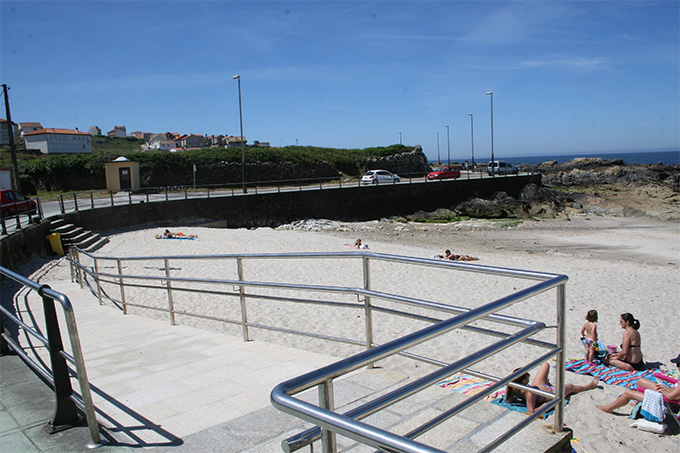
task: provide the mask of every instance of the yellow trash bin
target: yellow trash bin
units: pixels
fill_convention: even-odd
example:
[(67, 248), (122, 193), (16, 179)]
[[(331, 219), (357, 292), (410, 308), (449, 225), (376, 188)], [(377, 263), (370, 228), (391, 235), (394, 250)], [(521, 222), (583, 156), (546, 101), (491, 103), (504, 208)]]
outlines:
[(64, 255), (64, 253), (59, 233), (52, 233), (45, 237), (47, 238), (49, 242), (53, 252), (60, 256)]

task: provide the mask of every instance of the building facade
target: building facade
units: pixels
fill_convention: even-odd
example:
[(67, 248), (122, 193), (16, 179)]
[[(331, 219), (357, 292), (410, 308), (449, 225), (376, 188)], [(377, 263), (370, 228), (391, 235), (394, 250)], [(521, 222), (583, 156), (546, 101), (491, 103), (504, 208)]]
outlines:
[(91, 134), (76, 130), (48, 128), (43, 129), (25, 134), (24, 138), (27, 149), (38, 149), (44, 154), (59, 154), (92, 153)]
[[(10, 145), (9, 135), (9, 131), (8, 122), (6, 119), (0, 118), (0, 145)], [(17, 125), (13, 123), (13, 134), (15, 144), (18, 136), (17, 131)]]

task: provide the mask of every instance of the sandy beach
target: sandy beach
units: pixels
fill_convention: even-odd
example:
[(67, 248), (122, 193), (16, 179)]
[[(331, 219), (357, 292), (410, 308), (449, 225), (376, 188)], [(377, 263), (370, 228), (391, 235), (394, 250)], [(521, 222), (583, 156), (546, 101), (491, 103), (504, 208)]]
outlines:
[[(677, 315), (677, 295), (680, 289), (680, 222), (645, 218), (601, 217), (582, 214), (553, 220), (525, 221), (513, 228), (498, 228), (494, 222), (478, 220), (446, 224), (399, 223), (387, 220), (356, 223), (314, 221), (272, 229), (267, 228), (230, 230), (178, 225), (160, 225), (154, 229), (120, 232), (109, 236), (110, 243), (95, 254), (110, 257), (296, 252), (354, 252), (344, 245), (361, 238), (371, 252), (428, 258), (449, 248), (455, 253), (478, 256), (478, 264), (567, 275), (567, 358), (583, 358), (579, 332), (587, 310), (598, 309), (600, 337), (605, 344), (619, 345), (623, 332), (618, 324), (620, 313), (629, 312), (639, 319), (643, 356), (650, 366), (673, 369), (669, 360), (680, 353), (680, 319)], [(630, 428), (630, 407), (621, 408), (616, 415), (602, 413), (594, 406), (611, 402), (624, 388), (600, 383), (596, 389), (574, 396), (565, 411), (565, 422), (587, 452), (643, 451), (675, 452), (680, 444), (679, 436), (660, 436)], [(445, 272), (426, 267), (416, 269), (378, 263), (371, 268), (372, 288), (473, 309), (529, 283), (464, 272)], [(353, 259), (314, 261), (261, 260), (245, 263), (245, 279), (268, 281), (293, 281), (312, 284), (361, 286), (361, 266)], [(363, 339), (363, 322), (360, 315), (339, 315), (336, 308), (314, 308), (306, 303), (288, 307), (254, 302), (248, 307), (251, 321), (296, 328), (309, 325), (327, 334)], [(342, 357), (358, 348), (257, 330), (252, 333), (254, 340), (278, 342)], [(485, 340), (453, 334), (421, 350), (448, 362), (477, 350)], [(173, 275), (224, 278), (237, 278), (235, 261), (183, 261), (173, 267)], [(555, 324), (555, 292), (507, 309), (502, 313), (542, 321), (551, 326)], [(536, 354), (522, 345), (504, 351), (502, 360), (484, 361), (474, 367), (481, 372), (506, 373)], [(376, 342), (380, 343), (426, 324), (420, 322), (376, 316)], [(210, 297), (178, 297), (176, 304), (186, 309), (197, 309), (236, 317), (236, 308), (231, 309)], [(71, 279), (64, 259), (47, 263), (33, 275), (44, 281)], [(166, 228), (199, 236), (195, 241), (156, 240), (154, 236)], [(241, 336), (240, 329), (214, 322), (201, 322), (187, 318), (179, 320)], [(424, 370), (411, 363), (393, 362), (400, 372), (416, 375)], [(144, 264), (133, 271), (162, 276), (161, 261), (152, 266)], [(592, 377), (567, 373), (568, 382), (585, 385)], [(142, 290), (127, 295), (147, 300), (155, 298)], [(548, 329), (541, 338), (554, 340), (554, 329)]]

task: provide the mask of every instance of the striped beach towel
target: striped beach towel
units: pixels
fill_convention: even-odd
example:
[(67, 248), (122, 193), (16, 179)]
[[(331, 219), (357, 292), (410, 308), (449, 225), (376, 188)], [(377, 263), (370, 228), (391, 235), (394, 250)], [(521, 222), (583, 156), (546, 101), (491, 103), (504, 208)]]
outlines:
[(638, 380), (644, 378), (654, 381), (653, 373), (660, 370), (653, 369), (641, 371), (630, 372), (614, 367), (608, 366), (601, 364), (589, 363), (583, 359), (577, 360), (573, 359), (566, 362), (565, 367), (567, 371), (571, 371), (583, 375), (591, 375), (608, 384), (622, 386), (632, 389), (636, 389)]
[[(447, 389), (470, 396), (476, 395), (494, 383), (492, 382), (475, 376), (459, 373), (457, 373), (450, 378), (437, 384), (443, 388)], [(500, 397), (505, 394), (505, 390), (503, 389), (492, 393), (485, 397), (486, 402)]]

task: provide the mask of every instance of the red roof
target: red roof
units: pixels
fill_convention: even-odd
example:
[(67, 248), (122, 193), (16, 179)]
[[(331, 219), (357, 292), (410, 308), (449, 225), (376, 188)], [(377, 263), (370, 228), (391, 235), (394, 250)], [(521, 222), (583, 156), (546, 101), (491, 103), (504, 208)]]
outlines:
[(86, 135), (91, 136), (91, 134), (74, 130), (67, 129), (49, 128), (44, 128), (28, 133), (26, 133), (25, 136), (29, 136), (45, 134), (50, 134), (71, 135)]

